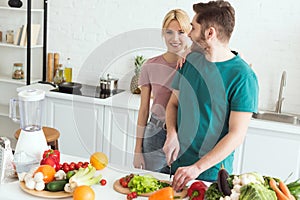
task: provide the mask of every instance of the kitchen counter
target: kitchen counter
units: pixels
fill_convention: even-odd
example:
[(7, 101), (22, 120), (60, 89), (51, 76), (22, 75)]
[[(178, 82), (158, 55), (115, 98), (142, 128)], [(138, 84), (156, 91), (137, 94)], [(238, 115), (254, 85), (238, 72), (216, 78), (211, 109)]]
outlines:
[[(143, 170), (126, 168), (114, 165), (108, 165), (105, 169), (97, 171), (97, 174), (102, 174), (103, 178), (107, 180), (107, 183), (104, 187), (99, 184), (91, 186), (94, 189), (95, 193), (96, 200), (106, 199), (119, 200), (126, 200), (126, 195), (116, 192), (113, 188), (113, 183), (120, 178), (126, 175), (131, 173), (146, 174), (151, 174), (155, 177), (162, 180), (168, 180), (169, 176), (165, 174), (151, 172)], [(22, 199), (31, 200), (47, 199), (33, 196), (25, 192), (21, 189), (17, 180), (13, 182), (0, 185), (0, 195), (1, 199), (10, 200), (24, 200)], [(62, 162), (70, 162), (72, 161), (76, 162), (81, 161), (90, 161), (85, 158), (76, 157), (62, 154), (61, 157)], [(138, 197), (137, 200), (147, 199), (148, 198), (142, 197)], [(72, 199), (71, 197), (69, 198), (63, 198), (66, 199)]]

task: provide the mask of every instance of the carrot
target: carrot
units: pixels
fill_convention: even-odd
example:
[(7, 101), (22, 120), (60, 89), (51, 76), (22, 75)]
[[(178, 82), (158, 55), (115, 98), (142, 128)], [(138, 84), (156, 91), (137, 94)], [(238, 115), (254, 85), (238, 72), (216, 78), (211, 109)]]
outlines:
[(269, 182), (270, 187), (275, 191), (276, 195), (278, 200), (290, 200), (290, 198), (283, 193), (279, 188), (277, 185), (276, 181), (272, 178), (271, 178)]
[(290, 200), (295, 200), (295, 198), (290, 192), (287, 186), (283, 181), (279, 181), (279, 187), (282, 192), (288, 197), (289, 197)]

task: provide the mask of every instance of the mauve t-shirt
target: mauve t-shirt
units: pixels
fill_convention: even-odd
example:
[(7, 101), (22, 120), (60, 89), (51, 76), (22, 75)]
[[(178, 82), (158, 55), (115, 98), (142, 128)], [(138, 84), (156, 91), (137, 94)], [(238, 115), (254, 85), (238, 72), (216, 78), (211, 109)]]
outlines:
[(176, 63), (169, 63), (164, 59), (162, 55), (146, 60), (148, 61), (143, 65), (139, 79), (139, 86), (147, 86), (151, 87), (151, 90), (153, 98), (153, 103), (150, 111), (162, 120), (165, 120), (166, 107), (172, 92), (171, 84), (176, 71)]

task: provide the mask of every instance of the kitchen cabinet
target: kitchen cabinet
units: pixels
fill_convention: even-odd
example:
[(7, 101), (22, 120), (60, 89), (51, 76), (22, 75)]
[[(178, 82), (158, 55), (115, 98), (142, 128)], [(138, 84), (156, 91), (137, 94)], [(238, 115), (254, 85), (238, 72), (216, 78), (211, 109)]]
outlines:
[[(95, 103), (93, 98), (85, 97), (79, 98), (79, 100), (71, 95), (65, 94), (58, 94), (54, 92), (46, 93), (46, 114), (45, 125), (56, 128), (60, 131), (59, 148), (62, 153), (86, 157), (97, 150), (103, 152), (108, 156), (110, 163), (126, 166), (132, 166), (134, 145), (135, 141), (135, 130), (137, 118), (137, 110), (125, 108), (120, 106), (113, 106), (114, 104), (107, 102), (102, 104), (100, 103)], [(60, 95), (62, 98), (53, 97), (53, 95)]]
[(299, 176), (300, 168), (299, 164), (300, 160), (300, 126), (288, 125), (282, 123), (259, 120), (252, 120), (244, 142), (239, 148), (235, 157), (235, 173), (242, 173), (254, 171), (266, 175), (277, 177), (284, 180), (292, 173), (293, 173), (289, 180), (296, 180)]
[[(105, 106), (105, 112), (103, 142), (103, 151), (107, 154), (110, 159), (110, 162), (116, 164), (126, 166), (132, 166), (133, 160), (133, 155), (135, 143), (135, 138), (136, 126), (138, 111), (129, 109), (111, 106)], [(96, 150), (101, 150), (100, 148)]]
[(103, 118), (104, 106), (100, 105), (96, 107), (92, 104), (83, 102), (79, 102), (70, 100), (65, 100), (53, 98), (46, 98), (46, 124), (47, 126), (56, 128), (60, 132), (59, 145), (59, 149), (62, 153), (74, 155), (79, 156), (89, 157), (96, 149), (96, 145), (99, 145), (101, 139), (102, 141), (103, 123)]

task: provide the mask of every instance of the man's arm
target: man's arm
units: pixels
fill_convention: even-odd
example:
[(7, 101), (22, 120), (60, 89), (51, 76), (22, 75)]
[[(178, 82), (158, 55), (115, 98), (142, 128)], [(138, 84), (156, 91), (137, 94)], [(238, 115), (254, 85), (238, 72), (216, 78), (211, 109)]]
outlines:
[(248, 126), (252, 116), (252, 113), (246, 112), (239, 112), (231, 111), (230, 115), (229, 124), (229, 132), (217, 143), (215, 147), (198, 161), (191, 166), (183, 167), (178, 168), (175, 174), (173, 181), (173, 186), (174, 190), (179, 190), (183, 188), (190, 180), (197, 178), (200, 174), (223, 160), (243, 142), (247, 132)]
[(166, 141), (164, 145), (163, 150), (165, 152), (168, 165), (170, 165), (177, 158), (179, 151), (179, 146), (177, 134), (177, 119), (178, 99), (179, 91), (177, 90), (173, 90), (166, 108), (166, 118), (167, 136)]
[(241, 112), (231, 111), (229, 121), (229, 131), (227, 135), (222, 138), (212, 150), (204, 156), (197, 162), (195, 163), (201, 173), (206, 170), (225, 159), (228, 155), (234, 151), (239, 145), (243, 143), (245, 137), (247, 132), (248, 126), (250, 122), (252, 115), (252, 113), (246, 112)]

